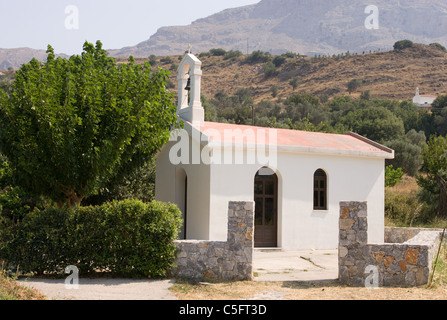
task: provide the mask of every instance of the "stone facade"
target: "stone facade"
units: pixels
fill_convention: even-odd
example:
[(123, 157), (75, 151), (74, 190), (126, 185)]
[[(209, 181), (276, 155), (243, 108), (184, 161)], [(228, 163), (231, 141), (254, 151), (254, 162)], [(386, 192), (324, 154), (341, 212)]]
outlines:
[(176, 241), (178, 252), (176, 264), (176, 268), (172, 272), (174, 276), (199, 281), (206, 279), (229, 280), (236, 281), (249, 280), (253, 280), (253, 260), (254, 238), (254, 202), (230, 202), (228, 213), (228, 232), (227, 241), (214, 241), (182, 240)]
[(343, 284), (354, 286), (365, 286), (371, 275), (370, 270), (376, 270), (378, 276), (376, 285), (387, 287), (406, 287), (419, 286), (427, 284), (430, 276), (432, 261), (440, 240), (440, 231), (414, 230), (395, 230), (392, 238), (388, 232), (389, 237), (395, 240), (399, 239), (404, 242), (396, 243), (368, 244), (367, 234), (368, 230), (367, 215), (367, 202), (340, 202), (339, 261), (339, 281)]

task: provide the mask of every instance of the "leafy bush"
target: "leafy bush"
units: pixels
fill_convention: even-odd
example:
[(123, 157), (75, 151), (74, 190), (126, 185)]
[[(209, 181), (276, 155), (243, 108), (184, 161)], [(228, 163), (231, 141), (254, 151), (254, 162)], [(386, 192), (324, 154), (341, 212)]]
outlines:
[(280, 55), (282, 56), (275, 56), (274, 60), (273, 58), (273, 64), (276, 66), (274, 67), (279, 67), (285, 63), (287, 59), (285, 58), (287, 57)]
[(215, 49), (212, 49), (208, 52), (213, 56), (223, 56), (227, 53), (226, 52), (224, 49), (220, 48), (213, 48)]
[(394, 165), (390, 165), (386, 167), (385, 174), (385, 186), (388, 187), (393, 187), (401, 181), (402, 181), (403, 172), (401, 168), (394, 169), (393, 166)]
[(272, 62), (269, 62), (265, 64), (263, 68), (264, 68), (264, 76), (267, 78), (273, 77), (277, 75), (278, 73), (278, 71), (275, 66)]
[(403, 49), (409, 48), (413, 46), (413, 42), (409, 40), (400, 40), (395, 43), (393, 47), (395, 51), (405, 50)]
[(386, 218), (401, 226), (413, 226), (418, 223), (425, 222), (427, 217), (424, 217), (425, 208), (423, 203), (418, 201), (417, 197), (415, 195), (402, 193), (393, 192), (387, 189), (385, 200), (385, 214)]
[[(181, 213), (175, 205), (157, 202), (145, 203), (135, 200), (126, 200), (120, 202), (116, 201), (97, 206), (81, 207), (74, 209), (70, 208), (37, 210), (27, 215), (22, 222), (18, 223), (16, 231), (0, 239), (0, 255), (8, 264), (20, 266), (21, 271), (28, 272), (62, 274), (66, 266), (73, 265), (77, 266), (82, 274), (105, 270), (124, 277), (155, 277), (164, 276), (172, 267), (176, 252), (176, 248), (173, 240), (177, 239), (178, 231), (181, 225)], [(7, 235), (0, 232), (0, 236)]]
[(358, 79), (353, 79), (347, 83), (347, 87), (349, 94), (353, 93), (354, 92), (359, 88), (362, 86), (362, 81)]
[(234, 51), (233, 50), (226, 52), (224, 55), (224, 60), (233, 60), (243, 55), (244, 54), (240, 51), (238, 50)]
[(439, 43), (431, 43), (429, 46), (437, 48), (443, 51), (447, 51), (446, 47), (442, 45)]
[(247, 56), (244, 60), (244, 63), (249, 64), (264, 63), (268, 62), (272, 60), (272, 56), (267, 52), (263, 52), (259, 50), (257, 51), (255, 51)]

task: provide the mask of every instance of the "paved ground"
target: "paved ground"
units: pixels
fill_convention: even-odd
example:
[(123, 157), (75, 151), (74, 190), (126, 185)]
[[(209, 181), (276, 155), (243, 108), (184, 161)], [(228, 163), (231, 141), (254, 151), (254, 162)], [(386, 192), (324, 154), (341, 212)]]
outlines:
[(266, 252), (254, 251), (254, 265), (255, 281), (309, 281), (334, 280), (338, 278), (338, 250), (308, 250), (302, 251), (277, 252), (279, 251)]
[[(174, 300), (178, 299), (168, 290), (174, 282), (173, 280), (143, 280), (121, 279), (88, 279), (80, 278), (78, 289), (68, 289), (65, 284), (65, 280), (34, 279), (22, 280), (21, 284), (36, 288), (50, 299), (59, 300)], [(255, 281), (306, 281), (333, 280), (338, 278), (337, 250), (322, 251), (318, 250), (306, 250), (308, 251), (272, 252), (266, 252), (254, 251), (254, 265)]]
[(177, 298), (169, 292), (169, 288), (174, 282), (171, 280), (144, 280), (122, 279), (86, 279), (80, 278), (78, 289), (67, 289), (64, 279), (60, 280), (38, 279), (31, 279), (24, 281), (19, 281), (23, 284), (37, 289), (51, 300), (176, 300)]

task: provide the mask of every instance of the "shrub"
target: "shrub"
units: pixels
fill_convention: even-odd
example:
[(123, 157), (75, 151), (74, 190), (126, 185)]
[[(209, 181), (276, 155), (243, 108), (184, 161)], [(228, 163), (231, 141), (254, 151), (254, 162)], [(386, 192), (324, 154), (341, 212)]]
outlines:
[(267, 62), (271, 61), (272, 59), (271, 55), (268, 53), (257, 50), (259, 51), (255, 51), (247, 56), (244, 60), (243, 62), (246, 64), (266, 63)]
[(234, 51), (233, 50), (226, 52), (224, 55), (224, 60), (234, 60), (239, 57), (243, 55), (244, 54), (240, 51), (238, 50)]
[(227, 53), (226, 52), (224, 49), (220, 48), (213, 48), (215, 49), (212, 49), (208, 52), (213, 56), (223, 56)]
[(176, 248), (173, 240), (177, 239), (178, 231), (181, 225), (181, 213), (175, 205), (157, 202), (145, 203), (135, 200), (115, 201), (98, 206), (80, 207), (76, 209), (69, 208), (37, 210), (29, 214), (17, 226), (17, 230), (6, 239), (0, 239), (0, 255), (8, 264), (20, 266), (21, 271), (25, 272), (61, 274), (68, 265), (73, 265), (79, 268), (81, 274), (87, 274), (96, 271), (108, 271), (114, 274), (126, 277), (156, 277), (165, 276), (172, 267), (176, 252)]
[(385, 172), (385, 186), (388, 187), (393, 187), (397, 184), (402, 181), (403, 172), (401, 168), (394, 169), (393, 166), (394, 165), (390, 165), (386, 167)]
[(282, 56), (276, 56), (273, 60), (273, 64), (276, 66), (274, 67), (279, 67), (285, 63), (286, 61), (286, 57), (285, 57), (281, 55)]
[(413, 46), (413, 42), (409, 40), (400, 40), (395, 43), (393, 47), (395, 51), (405, 50), (403, 49), (409, 48)]
[(429, 46), (437, 48), (443, 51), (447, 51), (446, 47), (442, 45), (439, 43), (431, 43)]
[(161, 57), (160, 62), (164, 64), (169, 64), (173, 63), (173, 59), (172, 61), (171, 57), (167, 56), (167, 57), (162, 58)]
[(267, 78), (273, 77), (277, 75), (278, 75), (278, 71), (275, 66), (272, 62), (268, 62), (263, 66), (264, 70), (264, 76)]
[(424, 215), (424, 204), (418, 201), (417, 197), (415, 195), (411, 194), (398, 193), (387, 190), (385, 200), (385, 214), (386, 218), (397, 224), (401, 226), (405, 226), (409, 227), (413, 226), (418, 223), (424, 222), (426, 218)]

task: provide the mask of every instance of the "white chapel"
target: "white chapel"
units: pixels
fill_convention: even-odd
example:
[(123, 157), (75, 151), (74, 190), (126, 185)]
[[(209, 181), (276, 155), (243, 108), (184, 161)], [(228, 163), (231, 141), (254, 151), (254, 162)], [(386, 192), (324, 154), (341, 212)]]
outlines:
[(413, 103), (418, 107), (423, 108), (430, 108), (434, 101), (436, 100), (437, 96), (433, 95), (421, 95), (420, 92), (419, 88), (416, 88), (416, 93), (413, 99)]
[(200, 101), (202, 63), (192, 53), (186, 53), (178, 69), (178, 115), (185, 127), (172, 132), (170, 141), (158, 153), (156, 161), (156, 200), (177, 204), (183, 214), (184, 221), (180, 237), (186, 239), (225, 241), (227, 236), (228, 201), (255, 201), (255, 247), (280, 248), (284, 250), (319, 249), (334, 249), (338, 248), (339, 226), (339, 201), (368, 201), (368, 243), (384, 243), (385, 160), (394, 158), (394, 151), (354, 133), (341, 135), (208, 122), (204, 118), (204, 111)]

